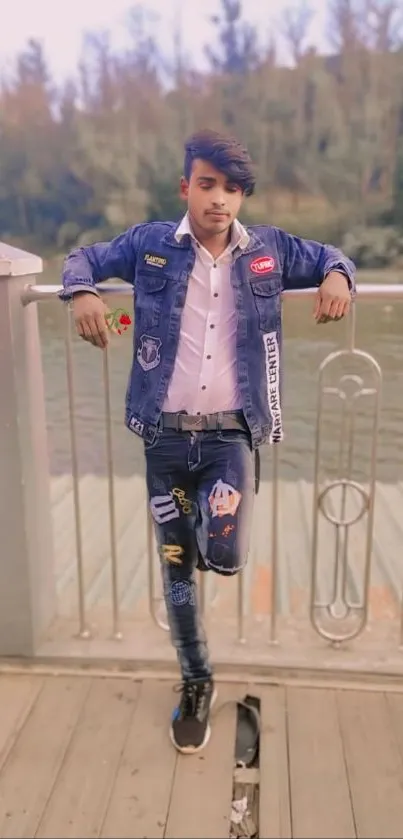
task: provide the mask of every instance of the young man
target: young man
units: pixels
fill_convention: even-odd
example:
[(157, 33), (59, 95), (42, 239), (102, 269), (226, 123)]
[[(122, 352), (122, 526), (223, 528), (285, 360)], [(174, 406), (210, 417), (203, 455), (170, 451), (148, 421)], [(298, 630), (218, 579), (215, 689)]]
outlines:
[(99, 348), (107, 347), (106, 310), (94, 284), (116, 276), (133, 285), (135, 301), (134, 353), (126, 399), (126, 427), (144, 439), (148, 494), (158, 542), (168, 617), (182, 675), (182, 695), (171, 724), (171, 739), (178, 750), (190, 754), (204, 747), (210, 735), (209, 714), (215, 691), (205, 638), (198, 615), (194, 575), (195, 567), (231, 577), (242, 569), (247, 558), (254, 491), (254, 451), (265, 442), (278, 443), (283, 437), (280, 390), (281, 333), (281, 291), (287, 289), (318, 287), (314, 311), (316, 322), (339, 319), (348, 312), (354, 284), (354, 265), (337, 248), (298, 238), (268, 225), (245, 227), (236, 219), (244, 199), (253, 193), (255, 184), (251, 161), (246, 150), (235, 140), (206, 129), (187, 140), (181, 190), (188, 211), (180, 223), (156, 222), (135, 225), (112, 241), (74, 250), (64, 264), (62, 300), (72, 299), (78, 335)]

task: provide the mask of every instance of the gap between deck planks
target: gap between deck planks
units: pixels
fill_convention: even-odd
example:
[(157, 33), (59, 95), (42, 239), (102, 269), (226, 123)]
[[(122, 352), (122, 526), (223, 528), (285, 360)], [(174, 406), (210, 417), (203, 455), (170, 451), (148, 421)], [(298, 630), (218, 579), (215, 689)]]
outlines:
[(260, 793), (260, 838), (284, 837), (339, 839), (403, 836), (403, 696), (399, 694), (319, 687), (220, 684), (210, 743), (202, 753), (189, 758), (175, 753), (167, 734), (175, 696), (172, 683), (153, 680), (138, 682), (116, 677), (5, 675), (0, 676), (0, 836), (5, 837), (127, 837), (227, 839), (229, 832), (235, 734), (236, 700), (252, 690), (261, 700)]

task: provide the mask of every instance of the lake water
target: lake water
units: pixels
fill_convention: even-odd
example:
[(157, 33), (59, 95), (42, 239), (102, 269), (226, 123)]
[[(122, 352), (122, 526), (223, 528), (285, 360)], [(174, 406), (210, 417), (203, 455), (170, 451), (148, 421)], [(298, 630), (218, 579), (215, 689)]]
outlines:
[[(346, 323), (317, 326), (312, 319), (312, 300), (295, 299), (284, 302), (284, 355), (285, 365), (283, 407), (286, 439), (281, 446), (281, 476), (288, 479), (304, 478), (312, 481), (315, 438), (318, 367), (327, 354), (345, 345)], [(403, 304), (386, 300), (357, 303), (356, 347), (373, 355), (382, 368), (382, 404), (378, 448), (378, 478), (384, 481), (403, 480)], [(45, 380), (49, 446), (52, 474), (71, 472), (70, 448), (64, 334), (65, 307), (57, 301), (40, 303), (39, 312)], [(106, 474), (102, 353), (76, 338), (73, 342), (75, 367), (76, 397), (75, 408), (79, 439), (80, 473)], [(115, 466), (116, 474), (128, 475), (142, 468), (142, 443), (123, 426), (124, 399), (131, 358), (131, 329), (122, 336), (113, 338), (110, 353), (111, 387)], [(363, 481), (368, 473), (368, 457), (371, 442), (370, 423), (372, 405), (364, 400), (357, 419), (354, 478)], [(339, 435), (341, 419), (339, 409), (334, 399), (326, 410), (324, 418), (324, 471), (331, 476), (337, 473), (336, 443)], [(373, 282), (403, 282), (403, 276), (375, 273), (370, 276), (359, 273), (358, 281)], [(59, 283), (59, 267), (57, 263), (49, 263), (40, 282)], [(262, 475), (269, 478), (271, 467), (271, 450), (269, 446), (262, 448)], [(338, 374), (333, 374), (332, 383), (337, 384)]]

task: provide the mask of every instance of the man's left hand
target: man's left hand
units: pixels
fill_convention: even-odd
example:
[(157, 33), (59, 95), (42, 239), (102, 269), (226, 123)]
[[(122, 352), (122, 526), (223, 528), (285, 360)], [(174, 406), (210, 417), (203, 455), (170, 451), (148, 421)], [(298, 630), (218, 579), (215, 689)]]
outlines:
[(329, 273), (319, 288), (316, 297), (314, 311), (314, 316), (317, 323), (325, 323), (331, 320), (339, 320), (343, 317), (348, 314), (351, 304), (351, 294), (346, 276), (336, 271)]

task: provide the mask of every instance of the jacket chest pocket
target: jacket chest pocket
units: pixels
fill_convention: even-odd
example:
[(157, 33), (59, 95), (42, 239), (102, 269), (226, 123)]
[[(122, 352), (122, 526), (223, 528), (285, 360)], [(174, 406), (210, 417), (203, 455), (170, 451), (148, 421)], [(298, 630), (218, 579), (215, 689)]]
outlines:
[(257, 311), (260, 331), (269, 332), (277, 329), (281, 315), (281, 274), (277, 275), (271, 275), (270, 279), (263, 279), (249, 278), (254, 304)]
[(139, 272), (136, 277), (135, 302), (136, 322), (141, 329), (148, 329), (159, 326), (162, 318), (166, 302), (168, 275), (161, 270), (153, 272), (149, 271)]

